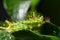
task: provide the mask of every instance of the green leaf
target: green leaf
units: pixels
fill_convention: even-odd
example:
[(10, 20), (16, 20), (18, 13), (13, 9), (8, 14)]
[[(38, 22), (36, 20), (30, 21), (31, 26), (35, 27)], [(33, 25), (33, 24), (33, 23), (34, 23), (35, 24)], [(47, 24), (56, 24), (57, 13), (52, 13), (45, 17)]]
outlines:
[(22, 0), (4, 0), (4, 5), (5, 5), (7, 10), (10, 16), (11, 15), (13, 14), (13, 10), (16, 9), (17, 11), (18, 6), (21, 1)]
[(4, 30), (0, 30), (0, 40), (15, 40), (14, 36), (13, 36)]
[[(20, 30), (22, 31), (18, 31), (13, 33), (11, 33), (15, 36), (16, 40), (59, 40), (59, 38), (54, 36), (47, 35), (43, 35), (39, 34), (39, 35), (32, 31), (28, 30)], [(17, 34), (17, 35), (16, 36), (16, 34)]]
[[(19, 20), (24, 18), (27, 12), (31, 1), (29, 0), (4, 0), (4, 4), (6, 7), (6, 9), (8, 13), (14, 21)], [(21, 18), (22, 15), (23, 18)], [(24, 14), (24, 15), (23, 16), (23, 14)]]
[(34, 7), (38, 5), (36, 4), (38, 4), (40, 0), (31, 0), (31, 6)]
[(59, 32), (59, 30), (58, 26), (54, 25), (56, 24), (45, 22), (41, 28), (41, 34), (48, 35), (58, 36)]

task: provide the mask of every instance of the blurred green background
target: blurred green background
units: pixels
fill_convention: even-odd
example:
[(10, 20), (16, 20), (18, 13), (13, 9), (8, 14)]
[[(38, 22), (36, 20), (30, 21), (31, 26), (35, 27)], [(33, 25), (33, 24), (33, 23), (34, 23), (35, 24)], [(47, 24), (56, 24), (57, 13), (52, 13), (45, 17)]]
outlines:
[[(51, 22), (49, 23), (49, 22), (46, 22), (44, 24), (42, 24), (42, 26), (40, 28), (37, 29), (37, 28), (35, 30), (28, 30), (28, 29), (27, 30), (20, 30), (13, 33), (8, 33), (9, 35), (13, 35), (15, 37), (15, 40), (60, 40), (60, 27), (59, 26), (60, 25), (60, 18), (59, 18), (60, 17), (60, 0), (30, 0), (31, 2), (30, 6), (31, 8), (29, 12), (26, 13), (32, 12), (33, 13), (33, 11), (35, 11), (36, 9), (37, 13), (40, 13), (43, 14), (44, 17), (47, 16), (47, 17), (51, 18)], [(18, 7), (20, 3), (24, 2), (24, 1), (28, 1), (28, 0), (5, 0), (3, 1), (4, 6), (8, 13), (11, 16), (13, 15), (13, 11), (15, 10), (17, 12), (18, 11)], [(6, 37), (6, 34), (7, 32), (3, 30), (2, 29), (0, 30), (0, 39), (3, 40), (2, 38), (6, 38), (4, 40), (7, 39), (7, 40), (14, 40), (13, 36), (12, 39), (8, 39), (9, 37), (11, 37), (11, 36), (8, 36)], [(17, 21), (19, 23), (19, 21)], [(18, 24), (16, 24), (17, 26)], [(46, 21), (44, 20), (44, 21)], [(22, 24), (24, 24), (22, 23)], [(24, 22), (24, 21), (23, 21)], [(0, 22), (1, 23), (1, 22)], [(2, 24), (3, 24), (3, 23)], [(29, 24), (28, 24), (29, 25)], [(56, 24), (56, 25), (55, 25)], [(8, 26), (8, 25), (7, 25)], [(57, 26), (58, 25), (58, 26)], [(19, 26), (20, 27), (20, 26)], [(18, 30), (18, 29), (17, 29)], [(5, 33), (6, 32), (6, 33)], [(4, 34), (4, 35), (3, 34)], [(5, 35), (5, 36), (4, 35)], [(2, 37), (1, 37), (2, 36)]]

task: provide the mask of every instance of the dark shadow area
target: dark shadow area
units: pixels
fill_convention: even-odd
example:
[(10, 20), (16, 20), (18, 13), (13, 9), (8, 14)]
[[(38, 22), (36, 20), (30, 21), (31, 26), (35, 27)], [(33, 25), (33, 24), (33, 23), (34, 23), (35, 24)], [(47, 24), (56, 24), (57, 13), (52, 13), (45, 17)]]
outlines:
[(11, 20), (10, 16), (8, 14), (3, 5), (3, 1), (5, 0), (0, 0), (0, 21)]
[(37, 6), (36, 8), (38, 12), (43, 14), (45, 18), (46, 17), (48, 17), (52, 20), (50, 21), (55, 24), (60, 26), (60, 0), (40, 0), (40, 1)]

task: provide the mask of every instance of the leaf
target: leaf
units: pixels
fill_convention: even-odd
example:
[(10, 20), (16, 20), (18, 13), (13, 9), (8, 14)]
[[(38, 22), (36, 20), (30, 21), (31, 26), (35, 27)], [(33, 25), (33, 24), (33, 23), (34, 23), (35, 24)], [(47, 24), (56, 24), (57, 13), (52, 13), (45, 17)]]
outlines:
[(48, 35), (58, 36), (59, 32), (59, 30), (58, 26), (54, 25), (56, 24), (46, 22), (46, 24), (45, 22), (41, 28), (41, 34)]
[(36, 6), (39, 2), (41, 0), (31, 0), (31, 5), (32, 7), (36, 7)]
[[(47, 35), (43, 35), (39, 34), (39, 35), (32, 31), (28, 30), (20, 30), (22, 31), (18, 31), (13, 33), (11, 33), (15, 36), (16, 40), (59, 40), (59, 38), (54, 36)], [(16, 36), (16, 34), (17, 34), (17, 35)]]
[(30, 0), (4, 0), (4, 3), (6, 7), (6, 9), (8, 13), (11, 17), (13, 20), (19, 20), (24, 18), (26, 13), (27, 13), (30, 3)]
[(4, 0), (4, 3), (9, 14), (10, 15), (12, 15), (14, 9), (18, 9), (17, 8), (20, 2), (20, 0)]
[(13, 36), (4, 30), (0, 30), (0, 40), (15, 40), (14, 36)]

